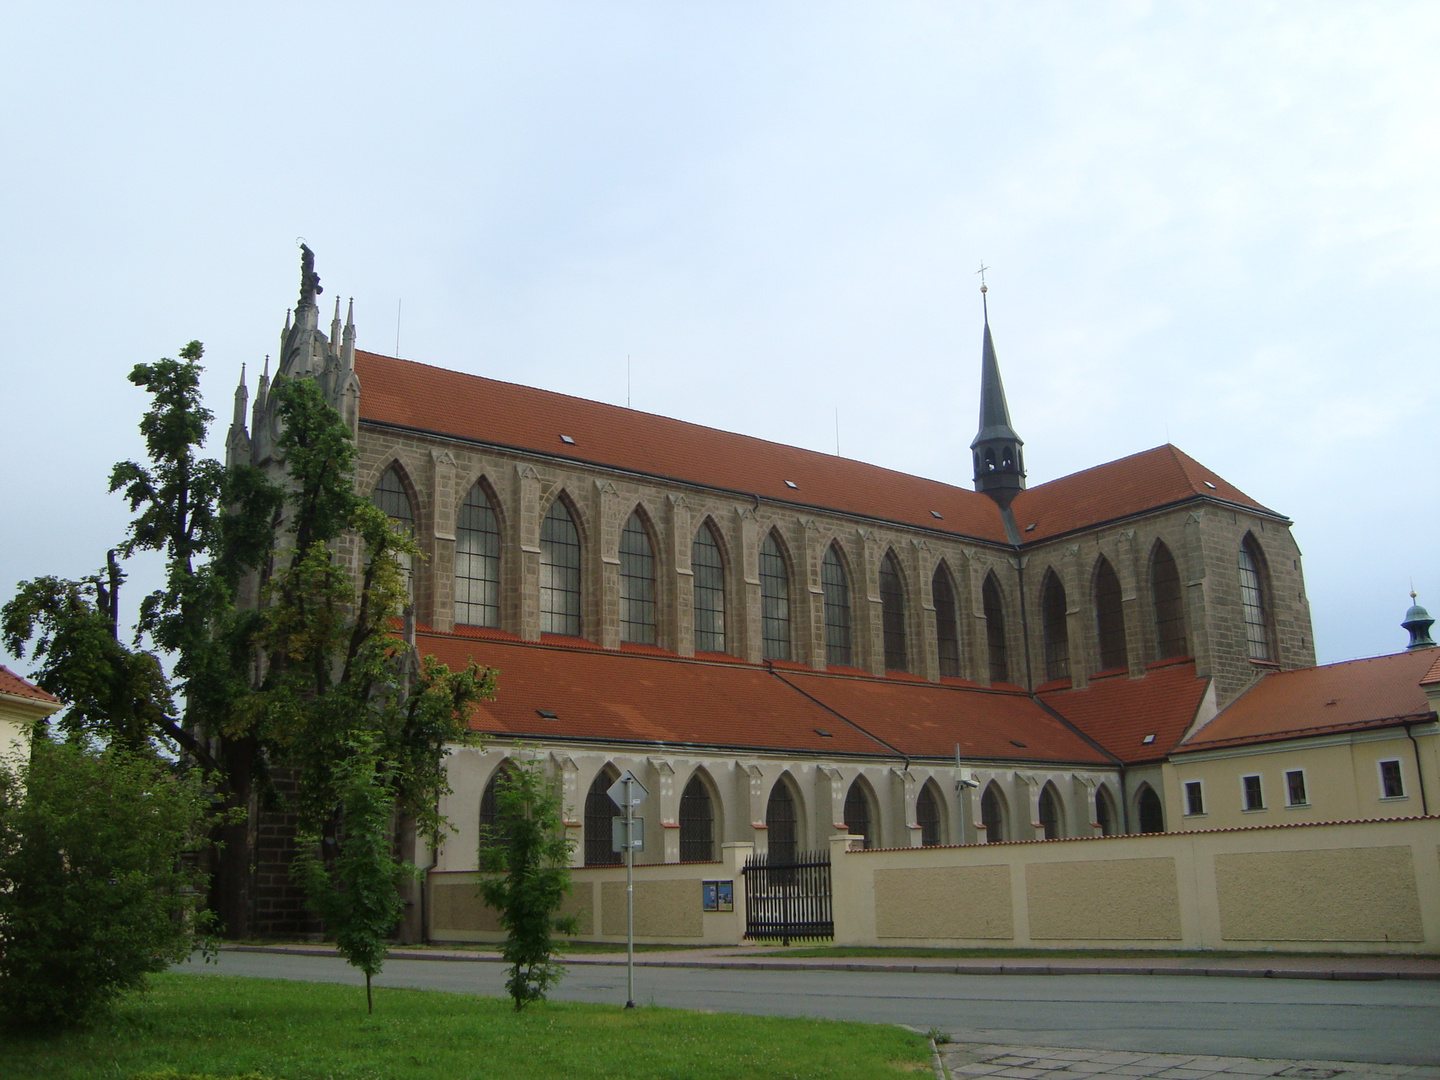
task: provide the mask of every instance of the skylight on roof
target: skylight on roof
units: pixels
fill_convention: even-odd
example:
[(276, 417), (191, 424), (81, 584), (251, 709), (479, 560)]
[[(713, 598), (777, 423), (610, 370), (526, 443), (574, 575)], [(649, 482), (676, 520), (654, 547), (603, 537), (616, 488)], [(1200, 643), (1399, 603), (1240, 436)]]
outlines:
[(553, 720), (558, 719), (557, 715), (554, 711), (546, 709), (538, 709), (537, 707), (536, 712), (542, 719)]
[(1010, 741), (1012, 745), (1021, 748), (1025, 748), (1028, 746), (1025, 742), (1014, 739), (1008, 741)]
[(798, 484), (791, 480), (785, 479), (784, 483), (788, 488), (793, 489), (798, 489)]
[(833, 734), (827, 730), (819, 728), (814, 728), (815, 733), (820, 736), (826, 738), (832, 738)]
[(565, 434), (560, 434), (560, 438), (562, 442), (568, 445), (575, 445), (575, 440), (572, 436)]
[(1154, 743), (1156, 735), (1152, 733), (1143, 737), (1142, 744), (1147, 745)]
[(933, 517), (940, 520), (943, 520), (943, 515), (939, 512), (932, 509), (930, 512)]
[(1029, 532), (1033, 531), (1037, 526), (1038, 523), (1033, 523), (1033, 522), (1025, 527), (1024, 531)]
[(1212, 490), (1218, 490), (1217, 485), (1210, 481), (1206, 480), (1207, 481), (1203, 481), (1206, 487)]

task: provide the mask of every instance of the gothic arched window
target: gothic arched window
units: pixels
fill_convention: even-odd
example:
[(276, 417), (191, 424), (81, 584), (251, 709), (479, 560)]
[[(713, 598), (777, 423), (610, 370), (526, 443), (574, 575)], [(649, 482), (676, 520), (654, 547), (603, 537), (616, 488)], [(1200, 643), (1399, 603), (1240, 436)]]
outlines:
[(939, 669), (939, 675), (958, 677), (960, 673), (958, 629), (955, 597), (949, 574), (942, 562), (936, 569), (932, 582), (932, 593), (935, 613)]
[(985, 827), (986, 842), (1003, 842), (1006, 838), (1004, 801), (993, 781), (986, 789), (981, 799), (981, 820)]
[(1247, 534), (1239, 547), (1238, 568), (1244, 621), (1249, 659), (1268, 662), (1273, 659), (1271, 644), (1270, 625), (1266, 591), (1262, 579), (1262, 559), (1252, 536)]
[(862, 847), (869, 848), (874, 847), (874, 832), (870, 801), (865, 791), (862, 781), (857, 778), (850, 787), (844, 804), (843, 819), (849, 833), (863, 838)]
[(783, 777), (774, 784), (768, 800), (765, 819), (768, 836), (768, 848), (772, 862), (794, 861), (798, 853), (798, 818), (795, 799)]
[(608, 795), (608, 790), (620, 776), (613, 766), (607, 765), (595, 778), (586, 796), (584, 823), (584, 862), (585, 866), (598, 865), (616, 865), (622, 862), (621, 853), (613, 851), (612, 819), (621, 813), (620, 809)]
[(478, 482), (470, 490), (460, 508), (456, 525), (455, 595), (455, 623), (465, 625), (494, 627), (499, 625), (499, 579), (500, 539), (496, 516), (482, 487)]
[(791, 660), (791, 638), (788, 570), (773, 530), (766, 537), (759, 554), (759, 568), (762, 604), (762, 632), (763, 654), (766, 659)]
[(1066, 596), (1064, 588), (1054, 571), (1048, 571), (1042, 589), (1042, 626), (1047, 680), (1066, 678), (1070, 675)]
[(682, 795), (679, 811), (679, 858), (681, 862), (714, 862), (714, 807), (708, 788), (698, 774), (691, 778)]
[(1159, 833), (1164, 831), (1164, 821), (1163, 806), (1158, 795), (1148, 783), (1142, 783), (1137, 794), (1137, 806), (1141, 833)]
[(922, 846), (939, 846), (942, 842), (942, 827), (941, 804), (933, 779), (922, 786), (917, 798), (916, 811), (916, 821), (920, 828)]
[(581, 636), (581, 554), (578, 530), (563, 500), (556, 497), (542, 523), (540, 542), (540, 611), (542, 632), (575, 636)]
[(497, 783), (515, 771), (510, 759), (506, 758), (493, 772), (482, 794), (479, 810), (480, 843), (483, 847), (496, 842), (497, 806)]
[(993, 571), (986, 577), (982, 591), (983, 608), (986, 621), (986, 631), (989, 671), (990, 682), (1010, 682), (1008, 667), (1006, 635), (1003, 604), (999, 586)]
[(1128, 654), (1126, 640), (1121, 589), (1118, 577), (1109, 561), (1102, 556), (1098, 566), (1095, 582), (1095, 599), (1101, 670), (1128, 668)]
[(701, 525), (695, 536), (692, 547), (694, 634), (694, 647), (696, 651), (726, 652), (724, 568), (721, 550), (708, 521)]
[(1181, 586), (1178, 568), (1169, 548), (1163, 541), (1157, 541), (1151, 561), (1151, 585), (1158, 652), (1161, 659), (1185, 656), (1188, 651)]
[[(372, 494), (372, 503), (408, 535), (413, 536), (415, 532), (415, 519), (411, 502), (397, 465), (392, 464), (382, 475)], [(407, 553), (398, 553), (396, 560), (401, 569), (407, 592), (413, 596), (412, 557)]]
[(852, 656), (850, 606), (848, 580), (835, 545), (828, 548), (822, 564), (821, 572), (824, 603), (826, 647), (826, 662), (830, 665), (852, 666)]
[(1047, 783), (1042, 790), (1039, 800), (1039, 815), (1045, 839), (1057, 839), (1063, 837), (1063, 823), (1061, 802), (1053, 783)]
[(1118, 823), (1113, 801), (1106, 786), (1102, 785), (1095, 789), (1095, 821), (1100, 827), (1102, 835), (1111, 836), (1116, 834)]
[(656, 640), (655, 563), (650, 539), (637, 513), (631, 513), (622, 532), (619, 546), (620, 620), (621, 641), (654, 644)]
[(905, 617), (905, 600), (901, 575), (893, 552), (887, 552), (881, 563), (879, 571), (879, 587), (881, 600), (884, 648), (884, 665), (887, 670), (908, 671)]

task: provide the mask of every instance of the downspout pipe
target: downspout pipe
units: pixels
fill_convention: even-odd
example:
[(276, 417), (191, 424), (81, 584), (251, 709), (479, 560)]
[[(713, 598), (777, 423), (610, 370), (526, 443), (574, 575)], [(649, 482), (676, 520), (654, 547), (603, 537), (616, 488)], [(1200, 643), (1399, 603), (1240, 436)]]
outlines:
[(1422, 804), (1422, 812), (1423, 816), (1429, 816), (1428, 803), (1422, 763), (1418, 743), (1411, 729), (1411, 721), (1405, 721), (1404, 726), (1407, 737), (1411, 741), (1416, 768), (1417, 778)]

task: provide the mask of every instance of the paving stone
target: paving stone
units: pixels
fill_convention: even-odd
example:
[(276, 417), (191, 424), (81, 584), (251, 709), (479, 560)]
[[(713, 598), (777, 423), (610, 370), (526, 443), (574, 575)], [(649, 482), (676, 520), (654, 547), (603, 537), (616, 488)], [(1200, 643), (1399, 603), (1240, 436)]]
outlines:
[(1008, 1067), (989, 1075), (999, 1078), (1009, 1078), (1009, 1080), (1033, 1080), (1044, 1075), (1044, 1070), (1019, 1067)]
[(983, 1076), (992, 1074), (1000, 1071), (1005, 1067), (987, 1063), (975, 1063), (956, 1067), (948, 1067), (950, 1072), (954, 1075)]

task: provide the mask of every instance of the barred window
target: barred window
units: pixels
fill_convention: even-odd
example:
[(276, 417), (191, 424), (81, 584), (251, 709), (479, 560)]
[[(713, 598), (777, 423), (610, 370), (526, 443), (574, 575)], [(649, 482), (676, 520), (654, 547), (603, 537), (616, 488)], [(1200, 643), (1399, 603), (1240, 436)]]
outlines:
[(1160, 659), (1185, 656), (1188, 652), (1181, 587), (1178, 569), (1170, 549), (1161, 541), (1157, 541), (1151, 563), (1151, 581), (1156, 635)]
[(776, 782), (768, 799), (765, 818), (768, 835), (768, 848), (772, 862), (794, 861), (798, 853), (798, 820), (795, 802), (787, 784), (782, 778)]
[(681, 862), (714, 862), (714, 815), (711, 797), (704, 783), (697, 774), (689, 781), (682, 795), (679, 811), (679, 858)]
[[(415, 518), (409, 497), (396, 465), (391, 465), (382, 475), (372, 494), (372, 502), (395, 524), (399, 526), (409, 535), (413, 536), (415, 532)], [(397, 553), (396, 560), (401, 569), (407, 593), (413, 597), (413, 580), (412, 557), (407, 553)]]
[(1006, 838), (1004, 805), (993, 781), (986, 789), (981, 801), (981, 818), (984, 825), (986, 842), (1003, 842)]
[(933, 781), (929, 781), (921, 789), (917, 798), (916, 811), (916, 821), (920, 828), (922, 846), (937, 846), (942, 843), (942, 830), (940, 801)]
[(620, 809), (608, 795), (608, 790), (620, 776), (613, 767), (607, 765), (595, 778), (587, 794), (585, 805), (584, 830), (584, 862), (586, 866), (597, 865), (616, 865), (622, 862), (621, 853), (613, 851), (612, 819), (621, 814)]
[(824, 605), (826, 645), (826, 662), (830, 665), (851, 666), (853, 661), (851, 641), (851, 624), (848, 580), (835, 546), (833, 543), (827, 550), (821, 570)]
[(956, 677), (960, 676), (958, 631), (955, 598), (949, 574), (943, 564), (937, 566), (932, 583), (932, 591), (935, 613), (939, 668), (939, 675)]
[(1051, 680), (1069, 677), (1069, 651), (1067, 617), (1067, 602), (1064, 588), (1054, 571), (1048, 571), (1042, 588), (1042, 623), (1046, 668), (1046, 679)]
[(694, 647), (697, 651), (726, 652), (724, 568), (720, 547), (707, 521), (698, 529), (692, 547), (692, 569), (693, 573), (695, 638)]
[(862, 846), (867, 849), (874, 846), (874, 832), (872, 826), (870, 802), (865, 792), (861, 781), (857, 779), (851, 785), (844, 804), (843, 819), (849, 834), (863, 838)]
[(1100, 655), (1100, 666), (1102, 670), (1128, 668), (1128, 653), (1125, 632), (1122, 596), (1118, 577), (1109, 561), (1102, 556), (1097, 572), (1095, 586), (1095, 598)]
[(499, 625), (499, 576), (500, 538), (495, 514), (481, 486), (477, 483), (470, 490), (460, 509), (456, 525), (455, 602), (455, 622), (464, 625), (493, 627)]
[(540, 608), (542, 632), (581, 636), (581, 552), (578, 532), (572, 518), (563, 501), (556, 497), (542, 523), (540, 542)]
[(1003, 603), (996, 575), (992, 572), (986, 577), (982, 590), (983, 608), (986, 621), (986, 632), (990, 682), (1009, 682), (1006, 634)]
[(905, 604), (902, 580), (893, 552), (887, 552), (881, 563), (879, 573), (879, 587), (881, 600), (885, 661), (885, 669), (903, 671), (908, 670), (906, 643)]
[(632, 513), (622, 531), (619, 550), (620, 604), (620, 628), (622, 641), (649, 644), (656, 642), (656, 617), (654, 557), (649, 537), (637, 513)]
[(768, 659), (791, 660), (791, 637), (788, 574), (786, 564), (773, 530), (766, 537), (759, 554), (759, 565), (762, 605), (762, 630), (763, 656)]
[(1272, 661), (1268, 615), (1260, 571), (1260, 560), (1254, 547), (1253, 538), (1247, 534), (1239, 549), (1238, 565), (1244, 623), (1246, 632), (1249, 659), (1261, 661)]
[(1058, 794), (1052, 784), (1047, 783), (1042, 790), (1039, 801), (1039, 814), (1045, 840), (1062, 838), (1063, 832), (1061, 805)]

